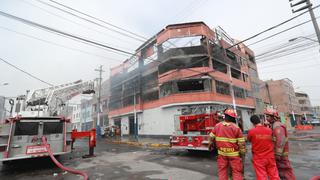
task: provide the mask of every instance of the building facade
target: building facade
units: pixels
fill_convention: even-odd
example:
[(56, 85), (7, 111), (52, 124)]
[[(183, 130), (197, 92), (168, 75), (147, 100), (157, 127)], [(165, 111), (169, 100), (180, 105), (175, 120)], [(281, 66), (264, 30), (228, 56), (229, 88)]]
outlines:
[(72, 105), (72, 113), (71, 118), (72, 128), (74, 129), (78, 129), (76, 130), (81, 131), (81, 104), (74, 104), (76, 105)]
[(81, 110), (80, 108), (81, 114), (81, 119), (80, 117), (81, 125), (81, 131), (87, 131), (92, 129), (93, 127), (92, 108), (93, 110), (92, 103), (92, 99), (81, 99)]
[(312, 109), (314, 119), (315, 118), (316, 118), (320, 119), (320, 106), (313, 106)]
[(248, 63), (255, 64), (254, 53), (243, 44), (236, 44), (235, 40), (231, 38), (221, 29), (210, 29), (207, 25), (202, 22), (189, 23), (169, 25), (147, 41), (136, 50), (136, 54), (120, 65), (111, 69), (110, 86), (109, 113), (109, 123), (120, 126), (123, 135), (131, 134), (146, 135), (170, 135), (177, 130), (177, 117), (182, 114), (201, 113), (216, 111), (221, 111), (228, 107), (232, 107), (234, 99), (238, 114), (241, 118), (243, 127), (246, 131), (251, 126), (249, 119), (255, 108), (255, 99), (252, 92), (251, 82), (253, 78), (250, 77)]
[(293, 84), (291, 80), (287, 78), (283, 79), (277, 80), (268, 80), (263, 82), (260, 88), (264, 103), (273, 105), (281, 115), (282, 119), (286, 119), (290, 120), (291, 127), (292, 126), (294, 126), (300, 121), (301, 117), (301, 109), (294, 91)]
[(308, 94), (307, 94), (303, 92), (296, 92), (295, 95), (298, 101), (298, 105), (299, 103), (301, 113), (304, 119), (309, 120), (311, 120), (313, 115), (312, 112), (312, 108), (310, 100)]

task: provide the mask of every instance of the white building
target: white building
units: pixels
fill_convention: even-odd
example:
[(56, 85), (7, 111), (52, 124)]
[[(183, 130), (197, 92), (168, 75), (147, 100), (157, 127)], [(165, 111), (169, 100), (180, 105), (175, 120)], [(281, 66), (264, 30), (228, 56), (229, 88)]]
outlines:
[(81, 131), (86, 131), (92, 129), (93, 125), (92, 110), (92, 100), (84, 99), (82, 99), (81, 102), (81, 115), (80, 119), (81, 123)]
[(78, 129), (76, 130), (81, 131), (81, 123), (80, 118), (81, 120), (80, 116), (81, 118), (81, 105), (79, 104), (74, 104), (76, 105), (72, 105), (72, 115), (71, 120), (73, 130), (74, 129)]

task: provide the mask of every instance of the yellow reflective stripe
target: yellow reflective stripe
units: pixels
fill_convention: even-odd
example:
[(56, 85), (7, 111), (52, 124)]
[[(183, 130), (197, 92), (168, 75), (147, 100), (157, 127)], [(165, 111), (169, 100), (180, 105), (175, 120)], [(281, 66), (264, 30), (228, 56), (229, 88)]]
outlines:
[(237, 142), (237, 139), (235, 138), (230, 138), (220, 137), (216, 137), (216, 141), (226, 142), (235, 143)]
[(245, 138), (243, 137), (241, 138), (237, 138), (237, 141), (240, 142), (245, 142)]
[(279, 156), (288, 156), (289, 153), (288, 152), (284, 152), (282, 153), (276, 152), (275, 154)]
[(215, 135), (211, 132), (209, 135), (211, 138), (215, 138)]
[(225, 126), (229, 126), (231, 124), (224, 121), (221, 123)]
[(220, 155), (227, 156), (239, 156), (240, 155), (238, 151), (234, 152), (225, 152), (218, 150), (218, 154)]

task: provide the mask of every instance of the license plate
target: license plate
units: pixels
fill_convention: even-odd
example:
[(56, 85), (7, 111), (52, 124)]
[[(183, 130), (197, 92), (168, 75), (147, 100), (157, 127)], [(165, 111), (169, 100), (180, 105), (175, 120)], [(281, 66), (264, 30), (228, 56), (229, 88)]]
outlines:
[(47, 151), (46, 147), (44, 145), (40, 145), (38, 146), (27, 146), (26, 154), (35, 154), (42, 153), (46, 153)]

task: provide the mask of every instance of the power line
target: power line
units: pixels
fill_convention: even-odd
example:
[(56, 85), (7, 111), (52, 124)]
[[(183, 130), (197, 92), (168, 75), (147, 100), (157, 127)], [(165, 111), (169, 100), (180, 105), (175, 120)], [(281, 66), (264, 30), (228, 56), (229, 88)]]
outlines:
[[(279, 49), (287, 48), (293, 45), (297, 44), (301, 42), (306, 41), (306, 39), (299, 39), (301, 40), (297, 40), (293, 42), (289, 42), (289, 41), (285, 43), (281, 44), (277, 46), (272, 47), (271, 49), (267, 50), (266, 51), (259, 54), (254, 57), (258, 58), (259, 56), (263, 56), (276, 51), (281, 50)], [(305, 37), (311, 37), (315, 35), (316, 34), (312, 34), (308, 36)]]
[[(235, 44), (230, 46), (227, 48), (225, 49), (229, 49), (245, 42), (254, 38), (255, 38), (260, 35), (272, 30), (276, 28), (293, 20), (303, 15), (304, 14), (309, 12), (310, 11), (306, 11), (304, 12), (299, 14), (295, 16), (280, 23), (267, 29), (260, 32), (248, 38), (246, 38), (246, 39)], [(315, 9), (319, 7), (320, 7), (320, 5), (318, 5), (314, 7), (311, 9)]]
[(301, 59), (297, 59), (300, 61), (294, 63), (292, 62), (288, 63), (288, 62), (276, 64), (274, 64), (267, 66), (263, 66), (258, 69), (267, 69), (271, 67), (274, 67), (282, 65), (289, 65), (294, 64), (305, 63), (303, 62), (314, 60), (314, 57), (310, 58), (310, 56), (308, 59), (304, 59), (302, 62)]
[[(71, 38), (74, 40), (80, 40), (80, 42), (87, 44), (87, 43), (101, 47), (106, 48), (106, 50), (110, 49), (114, 51), (111, 52), (119, 52), (133, 56), (137, 57), (137, 54), (136, 54), (122, 50), (120, 49), (105, 45), (101, 43), (81, 37), (65, 32), (64, 32), (60, 30), (36, 23), (32, 21), (27, 20), (16, 16), (11, 15), (7, 13), (0, 11), (0, 15), (19, 21), (25, 24), (31, 25), (31, 26), (40, 28), (56, 34)], [(194, 72), (202, 73), (202, 72), (190, 69), (187, 69)], [(180, 67), (174, 64), (172, 64), (178, 68), (180, 68)], [(152, 59), (151, 60), (159, 63), (159, 61), (154, 61), (156, 60)]]
[(310, 43), (306, 43), (298, 45), (288, 48), (281, 50), (282, 48), (278, 50), (272, 51), (266, 54), (260, 56), (263, 56), (261, 57), (256, 58), (256, 61), (263, 61), (263, 59), (267, 58), (283, 53), (288, 51), (297, 49), (313, 45), (316, 43), (312, 42)]
[[(100, 31), (97, 30), (88, 26), (84, 25), (72, 20), (59, 15), (49, 11), (45, 9), (34, 4), (24, 0), (20, 1), (24, 3), (25, 3), (32, 7), (37, 8), (51, 15), (55, 16), (64, 20), (70, 22), (79, 26), (83, 28), (85, 28), (91, 30), (95, 32), (97, 32), (105, 36), (119, 40), (124, 41), (128, 43), (130, 43), (130, 42), (117, 37), (111, 35), (107, 33)], [(123, 47), (118, 46), (118, 47), (123, 48)], [(110, 43), (109, 45), (111, 45)]]
[(268, 59), (260, 60), (260, 62), (262, 62), (271, 61), (276, 59), (279, 58), (293, 54), (303, 52), (301, 51), (309, 50), (311, 48), (316, 47), (319, 45), (315, 45), (311, 46), (307, 46), (309, 47), (299, 49), (296, 51), (291, 52), (277, 56), (273, 57), (266, 58)]
[[(144, 42), (147, 38), (146, 38), (135, 33), (129, 31), (120, 27), (114, 25), (105, 21), (80, 11), (65, 5), (55, 1), (51, 0), (48, 0), (63, 7), (73, 11), (91, 18), (108, 25), (121, 30), (128, 33), (129, 34), (124, 33), (114, 29), (108, 27), (91, 20), (80, 16), (76, 14), (53, 5), (42, 1), (40, 0), (36, 0), (39, 2), (46, 5), (59, 10), (76, 17), (101, 27), (111, 31), (115, 32), (124, 36), (129, 37), (138, 41)], [(135, 35), (137, 37), (134, 37)], [(132, 35), (127, 35), (130, 34)], [(134, 36), (132, 36), (133, 34)], [(137, 38), (138, 37), (140, 38)]]
[(110, 23), (98, 18), (93, 16), (86, 13), (84, 13), (80, 11), (65, 5), (61, 3), (57, 2), (53, 0), (49, 0), (52, 2), (62, 6), (66, 8), (74, 11), (91, 18), (106, 24), (118, 29), (119, 29), (123, 31), (138, 37), (142, 38), (142, 39), (146, 40), (149, 39), (143, 36), (133, 32), (125, 29), (123, 28)]
[(66, 46), (50, 41), (46, 40), (33, 36), (23, 33), (17, 31), (1, 26), (0, 27), (0, 28), (8, 31), (11, 32), (27, 37), (37, 40), (53, 45), (60, 47), (61, 47), (75, 51), (76, 51), (90, 55), (105, 59), (106, 60), (110, 60), (118, 62), (120, 62), (120, 60), (118, 60), (108, 57), (103, 56), (86, 51), (79, 49), (74, 48)]
[[(262, 39), (252, 43), (246, 46), (250, 46), (266, 40), (271, 38), (280, 34), (288, 31), (300, 26), (310, 22), (313, 20), (309, 20), (307, 21), (306, 21), (291, 27), (286, 29), (279, 32), (266, 37)], [(319, 16), (317, 17), (316, 18), (317, 20), (320, 16)]]
[(53, 33), (59, 34), (65, 36), (73, 38), (71, 39), (76, 39), (82, 41), (80, 42), (84, 42), (101, 47), (118, 52), (119, 52), (130, 55), (135, 55), (133, 53), (116, 48), (91, 40), (75, 35), (74, 35), (70, 33), (64, 32), (60, 30), (55, 29), (48, 26), (42, 25), (38, 23), (28, 20), (6, 13), (2, 11), (0, 11), (0, 15), (4, 16), (8, 18), (13, 19), (32, 26), (41, 28)]
[(0, 59), (2, 61), (6, 64), (20, 71), (20, 72), (24, 72), (23, 73), (28, 75), (29, 76), (50, 86), (54, 86), (54, 85), (43, 80), (39, 78), (24, 70), (16, 66), (1, 58)]

